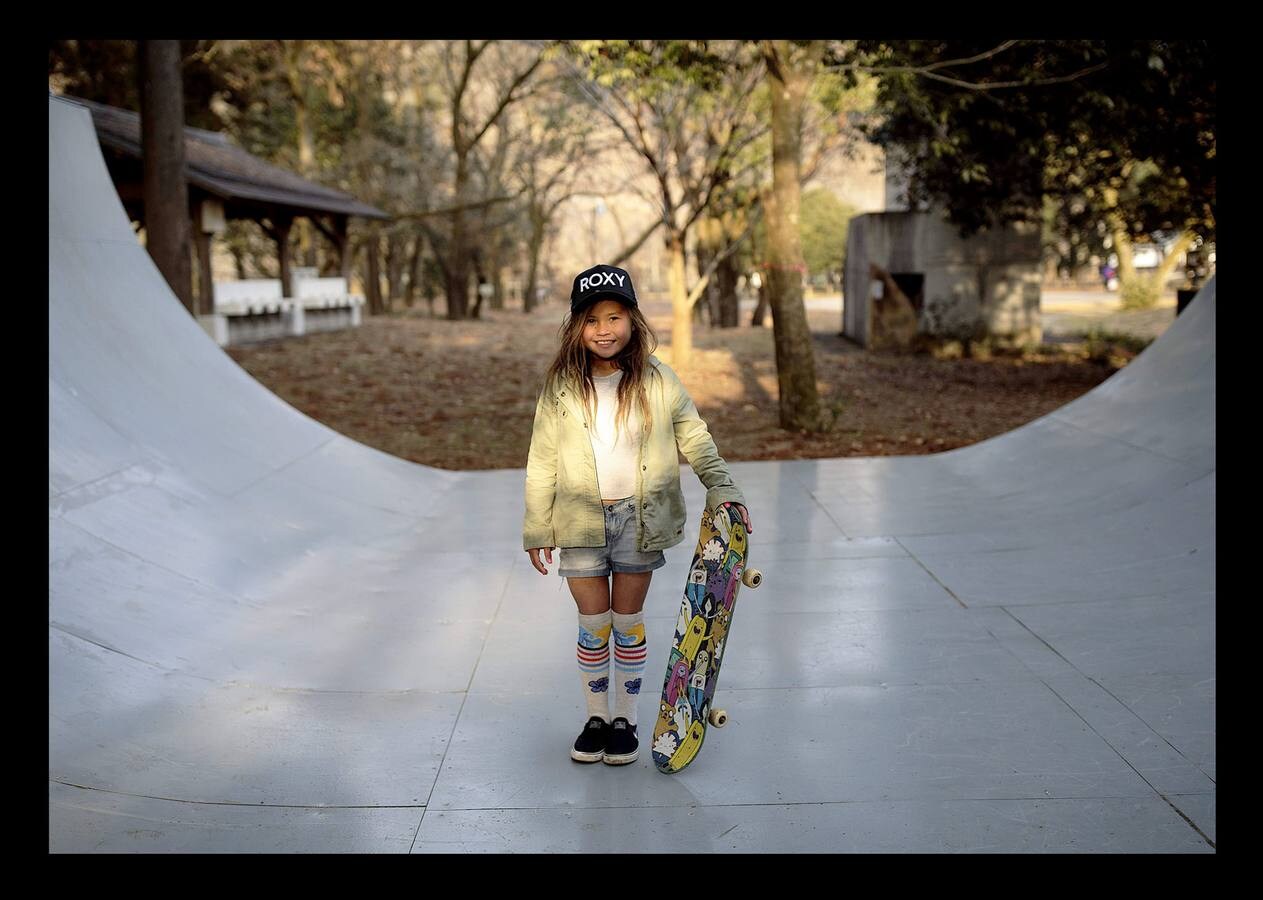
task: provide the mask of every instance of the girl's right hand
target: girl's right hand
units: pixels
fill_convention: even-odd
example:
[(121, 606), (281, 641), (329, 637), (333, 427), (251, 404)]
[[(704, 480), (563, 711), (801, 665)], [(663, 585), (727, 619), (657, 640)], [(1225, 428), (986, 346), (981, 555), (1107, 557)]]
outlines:
[(553, 548), (546, 547), (544, 548), (534, 548), (527, 551), (530, 556), (532, 564), (541, 574), (547, 575), (548, 573), (541, 562), (541, 555), (550, 566), (553, 562), (552, 553)]

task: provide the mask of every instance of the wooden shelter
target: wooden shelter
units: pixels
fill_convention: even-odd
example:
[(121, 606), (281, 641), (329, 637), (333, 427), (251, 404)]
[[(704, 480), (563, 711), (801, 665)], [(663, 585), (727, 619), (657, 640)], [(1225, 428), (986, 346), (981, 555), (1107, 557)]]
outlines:
[[(388, 220), (392, 216), (345, 193), (313, 182), (258, 158), (230, 142), (225, 134), (189, 127), (185, 127), (185, 168), (200, 277), (198, 303), (202, 313), (213, 310), (210, 241), (213, 235), (223, 231), (229, 219), (253, 219), (277, 244), (283, 297), (293, 296), (292, 265), (287, 251), (289, 234), (296, 217), (304, 216), (339, 250), (341, 277), (350, 279), (351, 258), (348, 248), (348, 217)], [(65, 98), (88, 108), (113, 182), (129, 216), (143, 223), (143, 159), (140, 114), (73, 97)]]

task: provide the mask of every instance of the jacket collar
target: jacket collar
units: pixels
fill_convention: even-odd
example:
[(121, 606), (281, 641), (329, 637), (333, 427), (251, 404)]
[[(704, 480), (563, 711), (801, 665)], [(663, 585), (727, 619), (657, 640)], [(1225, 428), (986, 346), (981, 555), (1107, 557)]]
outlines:
[[(554, 398), (562, 405), (570, 410), (571, 414), (579, 417), (581, 421), (587, 421), (583, 400), (582, 388), (576, 386), (573, 382), (567, 381), (554, 388)], [(656, 356), (651, 355), (648, 361), (650, 367), (658, 367), (660, 363)]]

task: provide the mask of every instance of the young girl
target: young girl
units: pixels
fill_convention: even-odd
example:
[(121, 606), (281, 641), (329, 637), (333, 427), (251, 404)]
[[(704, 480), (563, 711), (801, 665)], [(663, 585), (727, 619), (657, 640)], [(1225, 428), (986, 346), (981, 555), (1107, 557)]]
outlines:
[[(677, 446), (707, 488), (706, 507), (713, 509), (732, 502), (750, 531), (744, 500), (697, 410), (675, 373), (653, 355), (657, 339), (641, 313), (630, 277), (624, 269), (598, 264), (576, 276), (571, 295), (571, 314), (560, 330), (561, 347), (549, 370), (537, 404), (527, 466), (523, 541), (534, 567), (546, 576), (554, 547), (560, 548), (558, 574), (565, 577), (578, 609), (578, 663), (589, 719), (570, 751), (574, 761), (622, 765), (638, 759), (636, 704), (646, 659), (643, 607), (653, 571), (666, 563), (663, 550), (684, 540), (687, 513), (680, 483)], [(608, 704), (611, 631), (613, 636), (613, 719)]]

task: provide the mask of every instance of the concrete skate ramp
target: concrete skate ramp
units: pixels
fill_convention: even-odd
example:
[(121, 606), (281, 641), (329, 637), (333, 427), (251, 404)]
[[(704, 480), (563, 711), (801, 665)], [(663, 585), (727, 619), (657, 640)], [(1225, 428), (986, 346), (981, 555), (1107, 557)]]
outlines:
[[(55, 851), (270, 851), (659, 850), (850, 851), (1043, 850), (1213, 852), (1215, 813), (1214, 697), (1215, 294), (1212, 282), (1149, 350), (1087, 395), (1019, 429), (964, 449), (923, 457), (733, 463), (753, 516), (752, 563), (766, 572), (762, 588), (742, 593), (718, 695), (732, 722), (709, 735), (695, 765), (677, 777), (658, 775), (648, 755), (658, 690), (692, 541), (671, 549), (645, 604), (650, 657), (639, 705), (641, 760), (624, 768), (576, 765), (567, 752), (585, 717), (574, 660), (575, 609), (563, 579), (534, 572), (520, 546), (523, 471), (448, 472), (409, 463), (348, 440), (283, 403), (224, 355), (181, 306), (135, 238), (106, 171), (87, 110), (49, 97), (49, 849)], [(693, 518), (705, 493), (687, 467), (682, 479)]]

